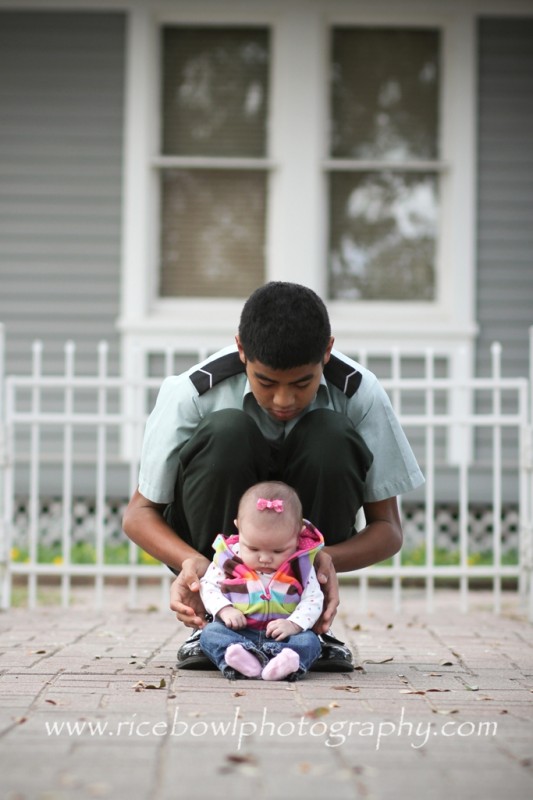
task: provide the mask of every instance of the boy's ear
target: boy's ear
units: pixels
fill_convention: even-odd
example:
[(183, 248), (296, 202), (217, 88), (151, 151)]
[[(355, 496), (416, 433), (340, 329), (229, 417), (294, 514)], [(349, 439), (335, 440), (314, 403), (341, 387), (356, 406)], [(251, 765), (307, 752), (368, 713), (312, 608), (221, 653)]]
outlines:
[(237, 334), (235, 337), (235, 341), (238, 348), (238, 351), (240, 359), (243, 364), (246, 364), (247, 362), (246, 356), (239, 337)]
[(323, 363), (324, 365), (328, 363), (330, 359), (331, 355), (331, 351), (333, 347), (334, 343), (334, 338), (332, 335), (329, 340), (328, 345), (325, 352)]

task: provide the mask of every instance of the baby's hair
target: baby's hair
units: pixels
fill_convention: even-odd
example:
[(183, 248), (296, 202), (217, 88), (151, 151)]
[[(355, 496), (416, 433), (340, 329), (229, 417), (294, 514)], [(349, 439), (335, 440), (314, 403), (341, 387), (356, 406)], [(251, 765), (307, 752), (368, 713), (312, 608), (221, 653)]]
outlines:
[(251, 508), (256, 509), (257, 500), (261, 499), (268, 500), (281, 500), (283, 503), (283, 512), (280, 514), (273, 509), (267, 509), (260, 513), (267, 513), (272, 514), (281, 519), (292, 518), (299, 529), (302, 523), (303, 512), (301, 502), (296, 491), (286, 483), (279, 481), (266, 481), (253, 485), (242, 495), (239, 505), (237, 517), (239, 519), (245, 506), (249, 504)]

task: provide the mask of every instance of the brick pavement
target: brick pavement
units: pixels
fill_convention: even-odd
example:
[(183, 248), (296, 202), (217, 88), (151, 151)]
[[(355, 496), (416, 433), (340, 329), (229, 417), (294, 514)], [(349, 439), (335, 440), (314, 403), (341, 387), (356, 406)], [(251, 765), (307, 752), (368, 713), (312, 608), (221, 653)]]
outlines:
[(2, 800), (59, 800), (127, 797), (131, 800), (210, 800), (220, 794), (239, 798), (351, 798), (450, 798), (484, 800), (507, 795), (519, 800), (533, 797), (533, 627), (524, 620), (511, 597), (501, 618), (484, 608), (485, 596), (475, 596), (476, 607), (466, 615), (459, 614), (457, 596), (449, 592), (437, 596), (437, 612), (427, 616), (420, 594), (407, 592), (402, 614), (395, 617), (390, 608), (390, 595), (377, 591), (370, 595), (369, 613), (359, 613), (356, 588), (342, 586), (342, 609), (334, 630), (354, 648), (358, 670), (348, 674), (312, 674), (297, 684), (250, 681), (229, 682), (216, 672), (175, 671), (175, 652), (187, 633), (166, 610), (127, 611), (124, 594), (115, 591), (107, 611), (95, 612), (82, 604), (66, 611), (55, 607), (34, 611), (16, 609), (0, 614), (0, 783)]

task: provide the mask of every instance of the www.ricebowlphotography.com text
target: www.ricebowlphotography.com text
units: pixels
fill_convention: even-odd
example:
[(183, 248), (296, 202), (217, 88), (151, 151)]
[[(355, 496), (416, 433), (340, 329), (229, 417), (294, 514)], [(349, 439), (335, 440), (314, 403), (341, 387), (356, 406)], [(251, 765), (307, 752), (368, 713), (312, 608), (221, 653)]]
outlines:
[(451, 719), (441, 722), (425, 720), (410, 720), (403, 706), (396, 719), (378, 720), (322, 720), (303, 715), (298, 718), (281, 720), (271, 718), (267, 708), (263, 708), (262, 713), (256, 721), (243, 719), (240, 707), (236, 708), (232, 717), (226, 720), (220, 719), (214, 720), (190, 718), (180, 713), (179, 706), (174, 709), (173, 716), (166, 720), (144, 719), (135, 713), (126, 719), (110, 721), (103, 719), (63, 720), (44, 721), (46, 733), (49, 737), (129, 738), (164, 737), (199, 739), (206, 738), (232, 739), (239, 751), (247, 741), (257, 738), (277, 738), (284, 740), (308, 738), (322, 741), (325, 746), (331, 748), (340, 747), (350, 740), (364, 738), (373, 742), (376, 752), (385, 747), (392, 738), (404, 738), (412, 749), (421, 749), (437, 738), (494, 738), (497, 734), (498, 726), (496, 721), (473, 722), (465, 720)]

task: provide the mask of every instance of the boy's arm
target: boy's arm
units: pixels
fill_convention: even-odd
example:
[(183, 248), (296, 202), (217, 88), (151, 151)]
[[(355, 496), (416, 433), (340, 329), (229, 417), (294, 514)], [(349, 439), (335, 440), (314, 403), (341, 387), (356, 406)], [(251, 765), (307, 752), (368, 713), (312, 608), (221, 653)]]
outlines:
[(322, 613), (313, 629), (318, 633), (326, 633), (330, 628), (339, 604), (339, 594), (337, 573), (359, 569), (389, 558), (401, 549), (403, 537), (396, 497), (364, 505), (366, 527), (349, 539), (338, 544), (324, 547), (317, 555), (315, 562), (316, 573), (324, 595), (324, 605)]
[(156, 504), (146, 498), (136, 489), (127, 507), (123, 519), (123, 529), (127, 536), (149, 554), (180, 573), (171, 586), (171, 609), (176, 612), (177, 618), (188, 626), (201, 627), (205, 625), (205, 610), (199, 594), (200, 580), (211, 562), (199, 553), (182, 539), (168, 526), (162, 515), (166, 504)]
[(364, 511), (367, 525), (354, 536), (344, 542), (324, 548), (325, 552), (330, 555), (336, 572), (343, 572), (360, 569), (387, 559), (397, 553), (401, 548), (403, 537), (399, 512), (396, 496), (385, 500), (364, 504)]

